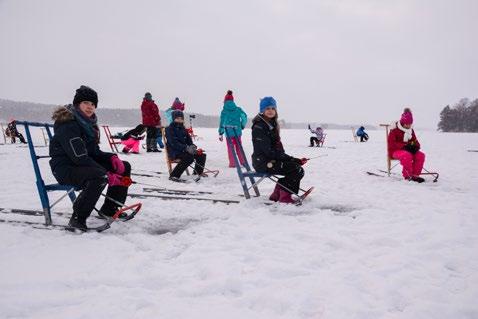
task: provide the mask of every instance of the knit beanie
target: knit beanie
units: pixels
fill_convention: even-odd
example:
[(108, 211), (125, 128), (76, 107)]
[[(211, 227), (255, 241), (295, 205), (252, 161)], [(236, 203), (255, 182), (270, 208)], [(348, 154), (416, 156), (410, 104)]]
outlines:
[(410, 108), (405, 108), (403, 113), (401, 116), (400, 123), (403, 125), (409, 125), (413, 124), (413, 116), (411, 111)]
[(262, 113), (264, 112), (266, 108), (270, 107), (276, 109), (277, 107), (277, 105), (275, 99), (272, 97), (264, 97), (264, 98), (260, 100), (260, 113)]
[(91, 102), (95, 105), (95, 109), (98, 105), (98, 99), (97, 92), (90, 88), (90, 87), (82, 85), (80, 88), (76, 90), (76, 93), (73, 100), (73, 105), (78, 105), (82, 102), (89, 101), (87, 102)]

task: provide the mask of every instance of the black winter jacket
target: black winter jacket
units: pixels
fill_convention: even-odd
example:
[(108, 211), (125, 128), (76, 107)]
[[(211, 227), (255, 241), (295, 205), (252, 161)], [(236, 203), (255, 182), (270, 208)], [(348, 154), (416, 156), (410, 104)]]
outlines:
[(279, 136), (276, 136), (275, 132), (275, 128), (277, 124), (274, 120), (270, 123), (263, 119), (260, 114), (253, 119), (252, 130), (253, 153), (252, 156), (252, 164), (255, 170), (259, 172), (265, 172), (267, 169), (267, 163), (271, 161), (289, 161), (295, 159), (291, 156), (286, 154), (284, 150)]
[(114, 154), (101, 151), (96, 141), (88, 141), (87, 135), (83, 128), (79, 125), (74, 116), (66, 107), (60, 107), (54, 113), (52, 118), (55, 120), (54, 127), (54, 135), (50, 142), (49, 153), (51, 157), (50, 164), (52, 171), (57, 178), (63, 174), (67, 174), (70, 167), (94, 167), (102, 169), (106, 173), (104, 166), (109, 167), (109, 163), (110, 159)]
[(171, 123), (165, 130), (166, 137), (167, 143), (168, 154), (171, 159), (175, 159), (180, 154), (185, 152), (187, 146), (193, 144), (192, 140), (189, 134), (183, 124), (179, 124), (172, 121)]

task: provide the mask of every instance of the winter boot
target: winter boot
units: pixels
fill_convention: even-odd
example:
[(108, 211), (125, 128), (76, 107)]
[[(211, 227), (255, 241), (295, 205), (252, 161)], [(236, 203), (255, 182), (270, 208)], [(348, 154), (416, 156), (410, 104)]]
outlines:
[[(128, 188), (123, 186), (109, 186), (107, 190), (106, 196), (115, 200), (120, 203), (124, 203), (126, 200)], [(106, 198), (103, 205), (98, 213), (100, 218), (108, 218), (113, 216), (120, 207), (119, 205), (112, 201)], [(124, 212), (119, 215), (118, 219), (119, 218), (124, 218), (128, 215)]]
[(280, 196), (280, 192), (281, 188), (280, 188), (279, 184), (276, 184), (274, 190), (271, 195), (270, 194), (269, 200), (276, 202), (279, 200)]
[(425, 182), (425, 179), (421, 177), (417, 176), (413, 176), (408, 179), (411, 181), (415, 181), (413, 182), (421, 183)]
[(128, 153), (130, 149), (126, 147), (125, 146), (122, 150), (122, 154), (123, 153), (127, 154)]
[(280, 189), (279, 192), (279, 202), (281, 203), (285, 203), (289, 204), (291, 203), (295, 204), (297, 202), (292, 199), (292, 194), (282, 189)]
[(79, 216), (75, 213), (74, 212), (70, 219), (68, 225), (67, 230), (73, 231), (78, 230), (84, 232), (88, 231), (87, 230), (86, 220), (84, 220), (78, 217)]

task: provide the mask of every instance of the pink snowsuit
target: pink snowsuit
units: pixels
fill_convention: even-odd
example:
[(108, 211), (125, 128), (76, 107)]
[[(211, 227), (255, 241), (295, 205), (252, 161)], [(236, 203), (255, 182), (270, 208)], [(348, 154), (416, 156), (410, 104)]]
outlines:
[(238, 156), (239, 161), (241, 165), (244, 165), (244, 157), (243, 159), (242, 153), (240, 149), (239, 143), (242, 143), (241, 139), (241, 135), (236, 137), (230, 137), (230, 139), (233, 145), (231, 146), (228, 142), (227, 144), (229, 163), (229, 167), (235, 167), (234, 157), (232, 148), (233, 146)]
[(413, 176), (418, 177), (422, 172), (425, 160), (425, 154), (419, 150), (414, 154), (410, 153), (410, 152), (403, 149), (408, 143), (414, 144), (420, 149), (420, 144), (416, 136), (414, 131), (412, 129), (412, 138), (408, 142), (404, 142), (404, 135), (405, 133), (396, 127), (390, 131), (388, 138), (388, 153), (391, 158), (399, 160), (403, 168), (402, 170), (402, 174), (405, 179), (407, 179)]
[(131, 137), (126, 140), (120, 142), (126, 147), (124, 148), (128, 151), (132, 150), (135, 153), (139, 153), (139, 150), (140, 140)]

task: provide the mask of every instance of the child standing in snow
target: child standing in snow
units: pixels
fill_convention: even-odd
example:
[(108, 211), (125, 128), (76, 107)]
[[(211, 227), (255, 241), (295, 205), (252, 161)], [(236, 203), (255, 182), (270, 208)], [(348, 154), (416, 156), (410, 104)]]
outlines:
[(139, 148), (140, 142), (144, 137), (143, 133), (147, 130), (145, 126), (141, 124), (134, 128), (135, 129), (130, 130), (123, 135), (121, 137), (121, 142), (124, 146), (123, 150), (121, 151), (124, 153), (128, 153), (130, 152), (135, 154), (139, 154)]
[(310, 147), (314, 147), (314, 141), (317, 147), (319, 147), (323, 144), (324, 134), (323, 130), (321, 127), (317, 127), (315, 130), (311, 129), (311, 127), (312, 126), (308, 125), (308, 128), (311, 133), (315, 135), (310, 137)]
[[(98, 103), (97, 93), (92, 89), (86, 86), (81, 86), (76, 92), (72, 105), (58, 108), (53, 114), (54, 126), (54, 135), (51, 140), (49, 152), (51, 157), (50, 164), (53, 174), (59, 184), (70, 185), (82, 190), (73, 204), (73, 213), (69, 223), (69, 228), (87, 231), (86, 221), (94, 208), (104, 188), (108, 184), (107, 196), (122, 204), (126, 201), (128, 186), (127, 181), (131, 171), (130, 163), (120, 160), (116, 154), (102, 152), (99, 148), (99, 130), (95, 113)], [(118, 204), (106, 198), (104, 203), (100, 210), (99, 215), (103, 217), (114, 215), (118, 208)]]
[(202, 175), (206, 160), (206, 154), (194, 144), (184, 125), (184, 115), (182, 111), (177, 110), (172, 113), (172, 121), (165, 131), (166, 134), (168, 155), (171, 160), (180, 160), (171, 173), (169, 179), (173, 181), (179, 182), (181, 176), (186, 169), (195, 161), (196, 163), (193, 174)]
[(390, 132), (388, 138), (388, 153), (390, 158), (397, 159), (403, 167), (402, 174), (405, 179), (416, 182), (421, 183), (425, 181), (420, 175), (422, 171), (425, 159), (425, 154), (420, 151), (420, 144), (412, 127), (413, 121), (413, 116), (409, 108), (405, 108), (400, 120), (395, 123), (395, 127)]
[(172, 104), (170, 108), (168, 108), (165, 112), (166, 119), (167, 121), (167, 125), (171, 124), (173, 120), (172, 117), (172, 113), (176, 110), (180, 110), (178, 111), (184, 112), (185, 108), (185, 103), (182, 103), (178, 97), (176, 97)]
[(307, 161), (305, 158), (299, 159), (286, 154), (283, 147), (280, 136), (280, 130), (277, 119), (278, 119), (276, 100), (272, 97), (264, 97), (260, 102), (260, 113), (253, 119), (252, 130), (252, 139), (253, 145), (252, 164), (256, 171), (264, 173), (283, 175), (278, 181), (273, 192), (268, 199), (285, 203), (295, 203), (291, 196), (293, 193), (297, 194), (300, 188), (300, 182), (304, 175), (304, 171), (302, 167)]
[(360, 137), (360, 142), (364, 142), (368, 141), (369, 137), (365, 130), (364, 126), (362, 126), (357, 130), (356, 135), (358, 137)]
[[(247, 114), (239, 107), (234, 102), (233, 92), (230, 89), (225, 96), (223, 109), (221, 112), (218, 133), (219, 131), (219, 139), (222, 143), (224, 133), (226, 134), (226, 138), (229, 138), (239, 158), (240, 164), (243, 165), (244, 161), (243, 155), (240, 149), (242, 131), (245, 127), (247, 123)], [(228, 142), (227, 144), (229, 163), (229, 167), (235, 167), (232, 147)]]

